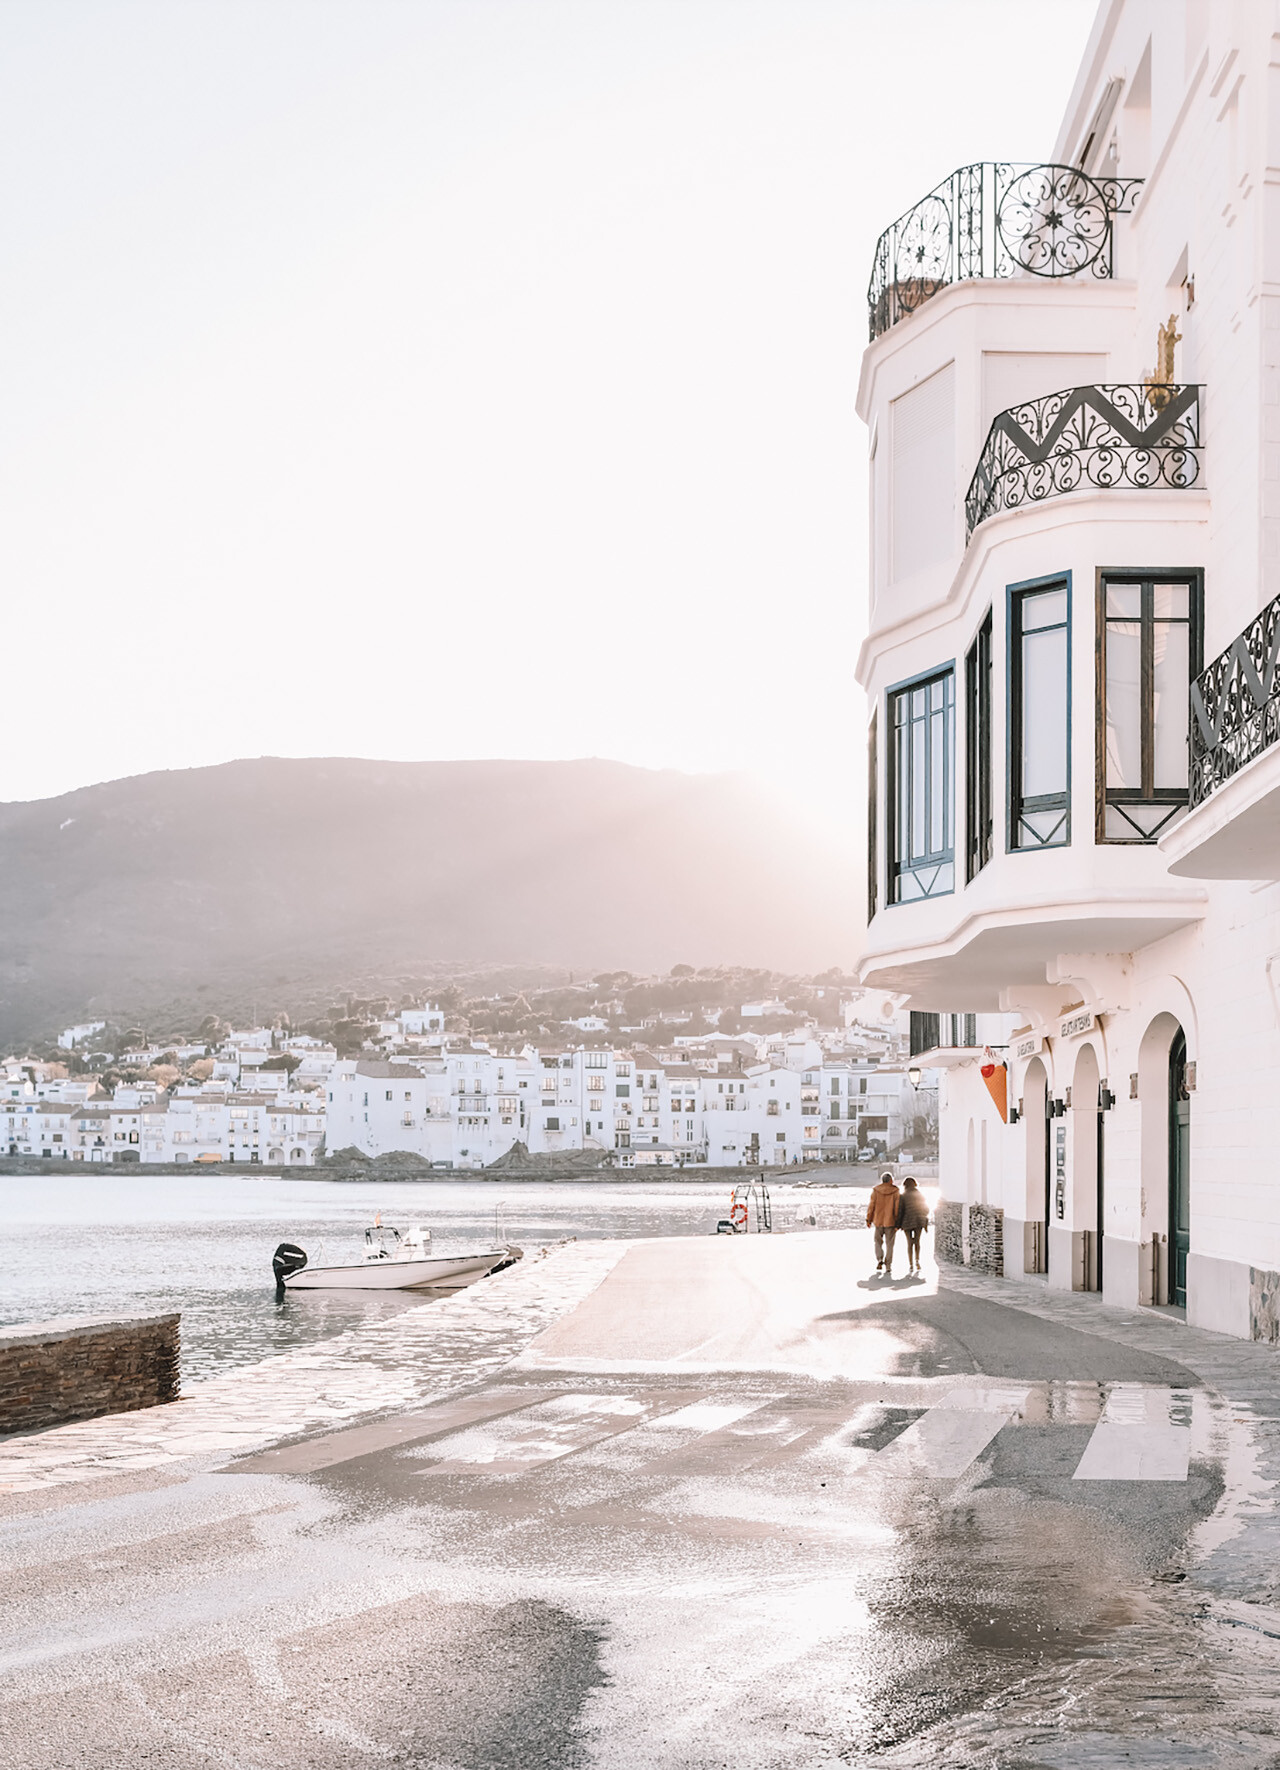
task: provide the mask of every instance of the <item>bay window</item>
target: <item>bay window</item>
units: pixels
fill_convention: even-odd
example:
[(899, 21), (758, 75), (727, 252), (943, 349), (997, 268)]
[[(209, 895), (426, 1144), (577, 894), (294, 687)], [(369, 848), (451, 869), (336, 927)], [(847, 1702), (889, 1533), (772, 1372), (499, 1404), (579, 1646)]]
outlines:
[(1200, 572), (1101, 572), (1097, 583), (1097, 764), (1096, 839), (1102, 843), (1152, 843), (1188, 804), (1188, 686), (1201, 670), (1202, 585)]
[(1070, 845), (1070, 578), (1062, 577), (1009, 588), (1009, 810), (1008, 845), (1011, 852)]

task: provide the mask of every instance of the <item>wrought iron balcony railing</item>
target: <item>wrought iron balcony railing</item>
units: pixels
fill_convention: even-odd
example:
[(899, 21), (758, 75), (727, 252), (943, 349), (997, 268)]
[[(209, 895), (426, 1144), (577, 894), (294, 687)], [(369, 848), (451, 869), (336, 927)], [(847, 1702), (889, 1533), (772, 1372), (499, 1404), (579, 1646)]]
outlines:
[(1202, 804), (1215, 789), (1280, 739), (1280, 599), (1275, 597), (1237, 638), (1193, 681), (1190, 691), (1190, 806)]
[(1087, 487), (1106, 489), (1117, 487), (1185, 489), (1196, 484), (1200, 474), (1200, 386), (1110, 384), (1066, 389), (1003, 411), (993, 421), (966, 495), (967, 535), (991, 515)]
[(978, 163), (958, 169), (879, 236), (868, 291), (870, 338), (877, 338), (948, 284), (974, 278), (1113, 276), (1113, 218), (1128, 211), (1144, 180), (1092, 176), (1070, 166)]

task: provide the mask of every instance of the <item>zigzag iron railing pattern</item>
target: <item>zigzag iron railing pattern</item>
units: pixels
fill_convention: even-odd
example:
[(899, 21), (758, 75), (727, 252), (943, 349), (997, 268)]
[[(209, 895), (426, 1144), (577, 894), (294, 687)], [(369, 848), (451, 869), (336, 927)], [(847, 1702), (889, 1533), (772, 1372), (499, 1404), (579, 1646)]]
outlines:
[(1280, 600), (1277, 596), (1190, 685), (1190, 803), (1194, 808), (1249, 762), (1280, 740)]
[(974, 278), (1113, 276), (1113, 218), (1129, 211), (1144, 180), (1094, 176), (1060, 164), (977, 163), (957, 169), (882, 233), (876, 247), (868, 292), (870, 338), (877, 338), (948, 284)]
[(1066, 389), (1003, 411), (993, 421), (966, 495), (967, 535), (993, 514), (1086, 487), (1105, 489), (1116, 487), (1185, 489), (1196, 484), (1200, 473), (1200, 386), (1110, 384)]

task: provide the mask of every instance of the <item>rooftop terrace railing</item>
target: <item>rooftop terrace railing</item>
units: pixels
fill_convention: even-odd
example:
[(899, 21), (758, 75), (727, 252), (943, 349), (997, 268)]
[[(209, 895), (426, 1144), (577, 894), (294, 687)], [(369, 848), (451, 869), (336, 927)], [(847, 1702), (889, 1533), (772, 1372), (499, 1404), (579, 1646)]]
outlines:
[(1188, 489), (1200, 478), (1200, 387), (1196, 385), (1107, 384), (1066, 389), (1000, 412), (991, 425), (966, 495), (967, 536), (993, 514), (1085, 488)]
[(1023, 277), (1108, 279), (1113, 275), (1113, 225), (1115, 216), (1128, 212), (1144, 180), (1093, 176), (1070, 166), (979, 163), (959, 168), (883, 232), (877, 244), (868, 294), (870, 336), (873, 341), (943, 288), (966, 279)]
[(1202, 804), (1212, 792), (1280, 739), (1280, 599), (1274, 598), (1232, 643), (1193, 681), (1190, 691), (1190, 806)]

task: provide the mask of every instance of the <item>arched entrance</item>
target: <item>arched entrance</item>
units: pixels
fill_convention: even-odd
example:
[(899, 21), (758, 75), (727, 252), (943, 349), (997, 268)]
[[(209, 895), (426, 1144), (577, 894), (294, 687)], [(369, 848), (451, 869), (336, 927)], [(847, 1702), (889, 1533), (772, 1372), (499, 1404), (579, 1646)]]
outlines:
[(1072, 1085), (1073, 1141), (1073, 1228), (1078, 1236), (1077, 1282), (1083, 1290), (1101, 1291), (1103, 1287), (1104, 1201), (1105, 1179), (1103, 1133), (1104, 1119), (1100, 1107), (1100, 1071), (1096, 1052), (1091, 1044), (1085, 1044), (1077, 1056)]
[(1168, 1135), (1169, 1196), (1168, 1213), (1168, 1301), (1185, 1308), (1187, 1299), (1187, 1267), (1190, 1239), (1190, 1096), (1187, 1087), (1187, 1062), (1185, 1034), (1180, 1026), (1170, 1047), (1168, 1067), (1169, 1126)]
[(1178, 1015), (1166, 1011), (1155, 1016), (1143, 1036), (1138, 1050), (1138, 1091), (1141, 1104), (1140, 1149), (1142, 1200), (1142, 1261), (1139, 1274), (1139, 1297), (1144, 1303), (1185, 1305), (1190, 1234), (1190, 1105), (1187, 1086), (1187, 1042), (1185, 1028)]

